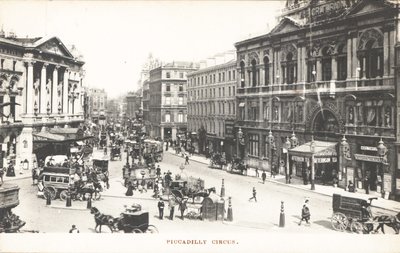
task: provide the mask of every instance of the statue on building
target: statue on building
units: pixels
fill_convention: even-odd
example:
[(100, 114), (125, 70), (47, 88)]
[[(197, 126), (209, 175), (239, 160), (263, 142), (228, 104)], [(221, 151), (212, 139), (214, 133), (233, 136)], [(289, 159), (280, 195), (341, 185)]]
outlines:
[(354, 124), (354, 110), (352, 106), (349, 107), (348, 118), (348, 123), (350, 124)]
[(52, 83), (50, 78), (49, 78), (46, 84), (46, 88), (47, 94), (50, 94), (51, 88)]

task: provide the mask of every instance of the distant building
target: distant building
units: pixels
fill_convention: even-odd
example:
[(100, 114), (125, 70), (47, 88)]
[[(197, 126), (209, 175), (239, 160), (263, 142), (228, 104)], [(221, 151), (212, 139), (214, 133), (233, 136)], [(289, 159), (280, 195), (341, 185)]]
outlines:
[(127, 96), (126, 97), (127, 108), (126, 109), (126, 115), (128, 119), (132, 121), (132, 120), (136, 119), (136, 112), (138, 112), (141, 107), (142, 101), (141, 93), (142, 93), (140, 89), (138, 92), (129, 92)]
[(174, 62), (152, 69), (150, 72), (148, 87), (143, 102), (148, 103), (148, 120), (146, 125), (146, 129), (150, 134), (151, 137), (159, 137), (163, 139), (180, 140), (186, 139), (187, 123), (187, 74), (199, 68), (194, 63), (180, 62)]
[(89, 100), (89, 113), (91, 121), (96, 124), (105, 127), (107, 114), (107, 94), (105, 90), (104, 89), (94, 88), (90, 88), (88, 92)]
[(192, 143), (195, 147), (195, 151), (201, 153), (208, 153), (218, 152), (226, 154), (226, 158), (231, 159), (232, 155), (236, 152), (236, 142), (234, 142), (234, 136), (233, 129), (236, 116), (236, 58), (234, 54), (230, 57), (218, 56), (223, 60), (215, 59), (212, 64), (208, 63), (204, 63), (203, 68), (188, 74), (188, 127)]

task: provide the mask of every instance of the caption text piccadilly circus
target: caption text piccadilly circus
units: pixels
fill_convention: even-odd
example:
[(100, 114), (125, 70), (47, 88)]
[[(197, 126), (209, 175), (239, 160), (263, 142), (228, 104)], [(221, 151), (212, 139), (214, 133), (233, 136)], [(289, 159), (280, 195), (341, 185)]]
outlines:
[(206, 240), (192, 240), (186, 239), (188, 240), (183, 239), (183, 240), (178, 239), (176, 240), (167, 240), (167, 244), (182, 245), (202, 245), (209, 244), (211, 241), (211, 244), (225, 244), (223, 245), (230, 244), (238, 244), (238, 242), (234, 240), (210, 240), (212, 241)]

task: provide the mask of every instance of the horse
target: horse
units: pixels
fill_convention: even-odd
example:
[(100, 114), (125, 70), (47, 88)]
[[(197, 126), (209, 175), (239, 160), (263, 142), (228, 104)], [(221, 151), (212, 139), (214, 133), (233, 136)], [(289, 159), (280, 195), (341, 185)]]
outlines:
[(390, 227), (394, 230), (396, 234), (399, 234), (400, 226), (400, 212), (396, 214), (398, 215), (381, 215), (374, 218), (373, 220), (379, 223), (379, 224), (377, 227), (374, 231), (374, 232), (378, 232), (379, 229), (381, 229), (382, 233), (385, 234), (384, 229), (384, 225), (386, 225)]
[(216, 193), (216, 191), (215, 187), (210, 187), (212, 188), (205, 189), (201, 191), (194, 192), (190, 192), (190, 190), (187, 194), (188, 197), (192, 198), (192, 203), (194, 203), (195, 196), (196, 197), (201, 197), (205, 198), (209, 196), (212, 192), (215, 193)]
[(95, 221), (96, 223), (95, 230), (97, 233), (97, 227), (99, 227), (99, 233), (101, 233), (101, 226), (104, 225), (108, 227), (111, 231), (113, 233), (115, 228), (114, 227), (115, 222), (116, 220), (113, 216), (100, 213), (100, 212), (96, 207), (92, 207), (90, 213), (93, 214), (94, 214)]

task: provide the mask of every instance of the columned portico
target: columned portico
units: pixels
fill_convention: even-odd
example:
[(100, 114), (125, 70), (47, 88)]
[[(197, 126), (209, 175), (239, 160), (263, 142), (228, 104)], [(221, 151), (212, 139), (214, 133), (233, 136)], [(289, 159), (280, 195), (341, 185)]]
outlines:
[(63, 95), (62, 93), (63, 99), (62, 104), (63, 112), (64, 114), (68, 114), (68, 84), (69, 74), (69, 70), (67, 67), (64, 72), (63, 85)]
[(58, 84), (58, 72), (59, 66), (55, 66), (53, 72), (52, 92), (51, 105), (52, 103), (52, 114), (57, 114), (58, 112), (58, 96), (57, 92)]

